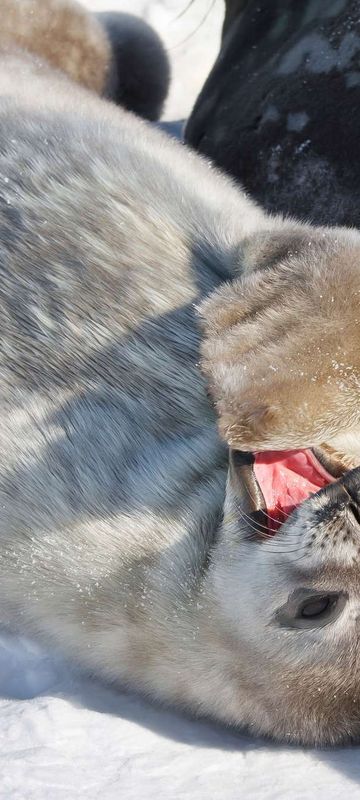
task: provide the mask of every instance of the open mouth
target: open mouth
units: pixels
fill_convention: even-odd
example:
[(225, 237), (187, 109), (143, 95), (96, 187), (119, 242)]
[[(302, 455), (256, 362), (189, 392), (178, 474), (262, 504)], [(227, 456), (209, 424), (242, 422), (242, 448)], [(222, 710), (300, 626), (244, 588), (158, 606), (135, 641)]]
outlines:
[(297, 507), (309, 497), (336, 480), (322, 464), (311, 449), (290, 451), (255, 453), (253, 468), (255, 476), (264, 498), (269, 533), (274, 534), (282, 524)]
[(346, 472), (346, 468), (336, 459), (331, 457), (326, 450), (303, 449), (305, 450), (277, 451), (262, 452), (252, 454), (232, 451), (230, 465), (232, 474), (236, 474), (238, 486), (241, 479), (241, 491), (249, 513), (260, 514), (263, 522), (264, 535), (274, 535), (295, 509), (312, 495), (337, 480)]

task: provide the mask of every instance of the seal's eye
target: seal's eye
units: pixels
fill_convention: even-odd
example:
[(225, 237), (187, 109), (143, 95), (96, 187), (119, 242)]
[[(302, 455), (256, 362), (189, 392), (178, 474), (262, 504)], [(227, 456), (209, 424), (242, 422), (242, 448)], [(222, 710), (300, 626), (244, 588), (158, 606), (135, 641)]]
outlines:
[(337, 602), (338, 597), (335, 595), (330, 596), (314, 597), (303, 602), (299, 610), (300, 617), (307, 619), (319, 618), (334, 608)]
[(275, 611), (275, 622), (283, 627), (297, 628), (300, 629), (322, 627), (335, 621), (343, 611), (347, 602), (348, 596), (345, 592), (331, 592), (324, 594), (304, 587), (296, 589), (288, 598), (287, 602)]

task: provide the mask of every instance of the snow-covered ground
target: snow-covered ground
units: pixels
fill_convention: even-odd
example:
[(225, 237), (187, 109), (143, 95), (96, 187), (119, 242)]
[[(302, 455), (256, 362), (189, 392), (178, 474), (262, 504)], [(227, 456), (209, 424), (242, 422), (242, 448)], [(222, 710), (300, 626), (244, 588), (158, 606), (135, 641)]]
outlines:
[[(282, 747), (227, 731), (213, 724), (191, 720), (173, 712), (157, 708), (138, 697), (115, 691), (71, 673), (69, 668), (31, 642), (3, 634), (0, 638), (0, 800), (138, 800), (346, 800), (360, 800), (360, 754), (358, 749), (319, 751)], [(111, 7), (143, 14), (160, 32), (167, 44), (173, 63), (174, 82), (166, 114), (169, 119), (186, 116), (216, 54), (222, 15), (221, 0), (215, 0), (206, 20), (196, 32), (213, 0), (194, 0), (186, 11), (187, 0), (108, 0), (87, 0), (90, 7), (104, 10)]]
[(227, 731), (215, 725), (188, 719), (173, 712), (157, 708), (138, 697), (114, 691), (94, 682), (74, 676), (66, 666), (60, 664), (32, 643), (3, 635), (0, 640), (0, 800), (153, 800), (360, 800), (360, 766), (358, 750), (316, 751), (282, 747)]

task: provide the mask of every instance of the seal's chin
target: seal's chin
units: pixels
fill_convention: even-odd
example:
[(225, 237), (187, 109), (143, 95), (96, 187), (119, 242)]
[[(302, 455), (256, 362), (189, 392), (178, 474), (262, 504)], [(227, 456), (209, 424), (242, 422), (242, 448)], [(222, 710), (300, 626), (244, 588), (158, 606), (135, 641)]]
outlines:
[(251, 515), (259, 524), (259, 531), (263, 530), (263, 538), (274, 535), (297, 507), (311, 496), (338, 479), (346, 472), (346, 468), (325, 449), (306, 449), (302, 450), (276, 451), (249, 453), (232, 451), (230, 457), (230, 472), (232, 483), (237, 491), (238, 498), (247, 515)]

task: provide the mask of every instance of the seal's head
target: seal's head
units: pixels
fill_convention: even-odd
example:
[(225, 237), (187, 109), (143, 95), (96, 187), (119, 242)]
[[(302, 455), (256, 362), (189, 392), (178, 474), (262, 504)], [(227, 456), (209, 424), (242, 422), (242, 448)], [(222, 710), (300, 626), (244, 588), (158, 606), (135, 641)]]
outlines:
[(287, 740), (311, 744), (339, 743), (360, 738), (360, 467), (337, 477), (338, 463), (331, 474), (329, 459), (324, 462), (321, 453), (305, 452), (274, 455), (258, 462), (253, 454), (231, 452), (224, 520), (213, 578), (213, 591), (228, 628), (239, 642), (242, 663), (241, 681), (250, 699), (246, 720), (253, 730)]
[(241, 681), (251, 702), (247, 705), (246, 720), (255, 730), (284, 739), (306, 743), (332, 743), (360, 739), (360, 407), (359, 400), (360, 354), (358, 333), (360, 322), (360, 236), (355, 231), (314, 230), (309, 236), (301, 225), (297, 230), (256, 236), (243, 253), (243, 278), (221, 289), (203, 305), (204, 328), (203, 365), (219, 413), (221, 433), (230, 446), (230, 463), (222, 530), (213, 577), (213, 590), (230, 631), (239, 640), (242, 663)]

